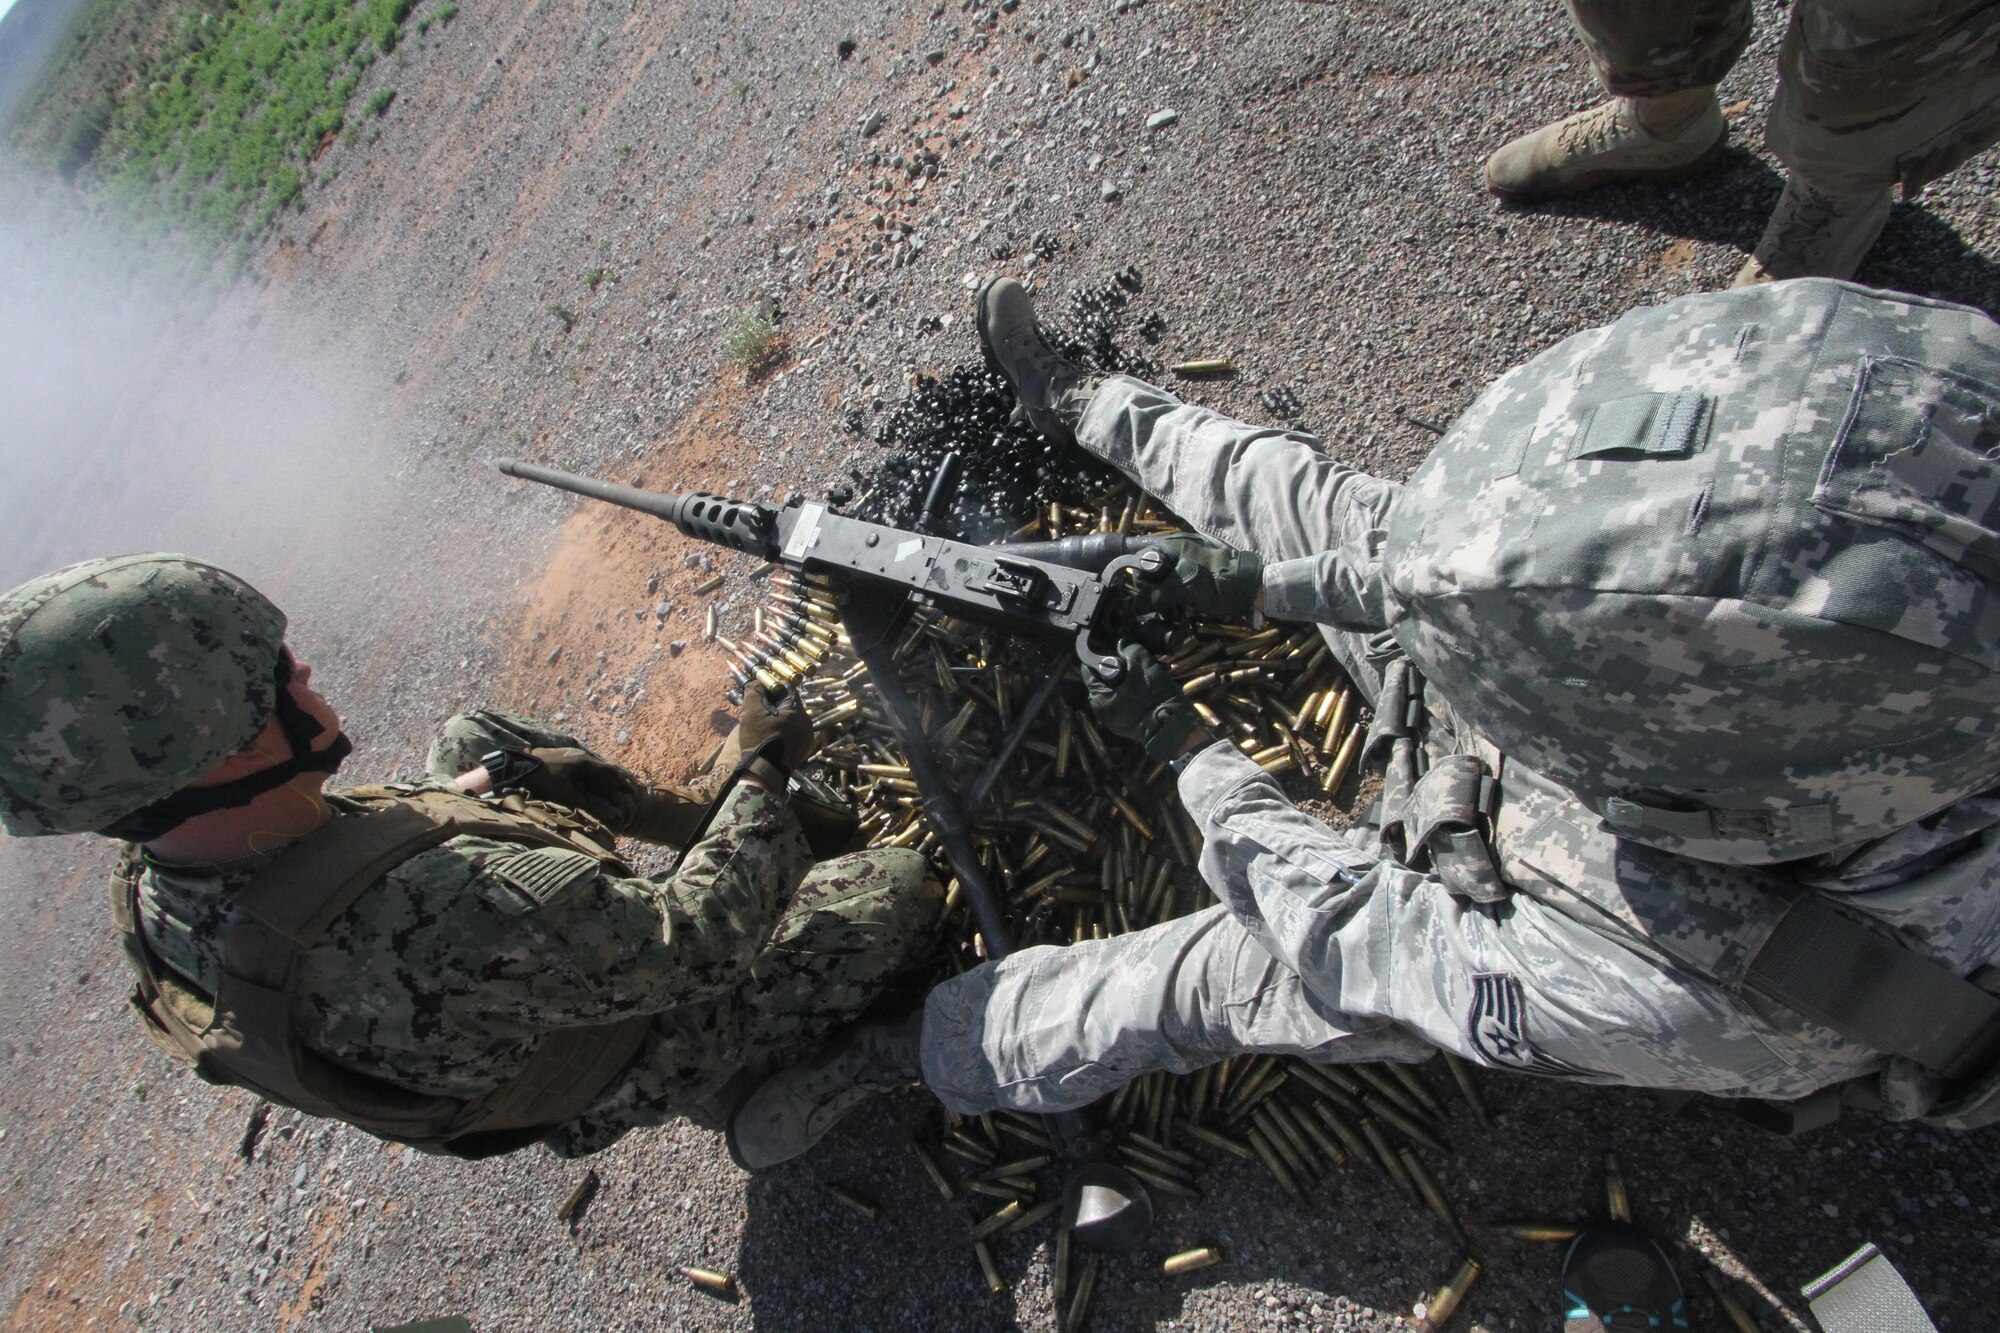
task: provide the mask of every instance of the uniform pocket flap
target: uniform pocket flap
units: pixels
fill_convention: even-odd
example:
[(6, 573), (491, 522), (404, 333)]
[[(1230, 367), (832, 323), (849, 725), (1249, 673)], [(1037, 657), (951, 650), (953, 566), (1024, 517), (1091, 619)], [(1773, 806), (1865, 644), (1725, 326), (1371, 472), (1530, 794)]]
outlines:
[(2000, 388), (1900, 358), (1863, 358), (1844, 420), (1814, 489), (1813, 500), (1821, 509), (1898, 532), (1986, 580), (2000, 576)]
[(1647, 393), (1618, 398), (1599, 404), (1592, 412), (1569, 452), (1570, 460), (1633, 455), (1644, 457), (1685, 457), (1699, 450), (1704, 442), (1713, 404), (1710, 396), (1690, 389), (1667, 393)]

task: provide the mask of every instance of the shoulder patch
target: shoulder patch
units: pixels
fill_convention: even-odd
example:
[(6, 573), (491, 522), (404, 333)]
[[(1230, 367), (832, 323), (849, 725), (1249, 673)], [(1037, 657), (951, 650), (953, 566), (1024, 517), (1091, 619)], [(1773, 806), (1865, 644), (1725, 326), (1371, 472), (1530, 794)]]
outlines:
[(1527, 1038), (1524, 994), (1518, 980), (1508, 973), (1486, 973), (1473, 976), (1473, 996), (1467, 1020), (1467, 1034), (1476, 1052), (1489, 1065), (1553, 1077), (1571, 1077), (1591, 1073), (1536, 1049)]
[(492, 887), (485, 893), (490, 902), (505, 913), (516, 914), (538, 910), (599, 871), (599, 862), (580, 851), (557, 847), (518, 848), (486, 860), (480, 868)]

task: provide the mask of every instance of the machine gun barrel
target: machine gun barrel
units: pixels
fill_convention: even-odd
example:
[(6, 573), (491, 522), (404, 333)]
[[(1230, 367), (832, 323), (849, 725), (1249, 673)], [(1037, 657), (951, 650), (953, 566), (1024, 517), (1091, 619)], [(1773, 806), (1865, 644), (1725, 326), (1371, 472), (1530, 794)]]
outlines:
[(692, 538), (744, 551), (794, 570), (925, 598), (948, 612), (1010, 631), (1071, 639), (1081, 660), (1106, 680), (1116, 680), (1123, 669), (1119, 656), (1092, 643), (1101, 613), (1114, 602), (1110, 588), (1120, 573), (1130, 570), (1142, 579), (1160, 579), (1172, 566), (1172, 556), (1117, 533), (1017, 545), (979, 546), (841, 515), (819, 503), (794, 503), (783, 508), (701, 493), (655, 492), (596, 480), (513, 460), (501, 460), (500, 472), (661, 517)]
[(775, 511), (771, 506), (698, 492), (656, 492), (595, 479), (506, 458), (496, 464), (502, 473), (652, 515), (670, 522), (689, 537), (740, 550), (771, 560), (777, 557)]

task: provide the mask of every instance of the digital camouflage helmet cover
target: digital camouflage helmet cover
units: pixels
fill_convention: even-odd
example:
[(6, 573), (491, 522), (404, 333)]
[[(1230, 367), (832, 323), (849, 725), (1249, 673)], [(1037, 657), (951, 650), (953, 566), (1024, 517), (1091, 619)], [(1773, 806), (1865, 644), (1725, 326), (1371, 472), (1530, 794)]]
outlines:
[(1883, 835), (2000, 781), (2000, 328), (1972, 309), (1815, 279), (1699, 296), (1632, 312), (1611, 326), (1576, 335), (1500, 379), (1462, 416), (1410, 481), (1392, 517), (1382, 559), (1394, 635), (1438, 695), (1503, 751), (1569, 788), (1622, 836), (1700, 859), (1747, 865), (1812, 856)]
[(0, 596), (0, 826), (16, 837), (98, 831), (170, 795), (244, 748), (273, 717), (287, 617), (251, 585), (220, 568), (176, 554), (146, 554), (88, 561), (45, 575)]

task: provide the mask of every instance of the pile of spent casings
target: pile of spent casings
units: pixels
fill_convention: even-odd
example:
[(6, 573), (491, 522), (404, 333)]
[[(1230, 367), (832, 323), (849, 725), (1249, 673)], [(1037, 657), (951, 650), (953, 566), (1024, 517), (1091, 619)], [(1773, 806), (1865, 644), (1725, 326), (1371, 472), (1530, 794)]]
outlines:
[[(1165, 768), (1095, 725), (1073, 653), (926, 611), (915, 614), (894, 650), (902, 684), (922, 711), (925, 732), (955, 790), (968, 792), (1042, 677), (1053, 668), (1066, 678), (978, 807), (969, 808), (975, 847), (1019, 945), (1101, 939), (1202, 909), (1215, 901), (1194, 870), (1201, 840)], [(1444, 1106), (1417, 1074), (1401, 1065), (1318, 1066), (1293, 1058), (1239, 1057), (1182, 1077), (1158, 1071), (1127, 1084), (1098, 1110), (1116, 1140), (1116, 1158), (1161, 1199), (1199, 1199), (1202, 1166), (1220, 1153), (1262, 1163), (1286, 1191), (1299, 1198), (1349, 1161), (1385, 1176), (1463, 1241), (1465, 1234), (1424, 1156), (1447, 1154)], [(1340, 791), (1351, 775), (1364, 728), (1359, 701), (1315, 629), (1204, 622), (1164, 658), (1210, 726), (1303, 796)], [(796, 676), (823, 743), (809, 770), (853, 801), (870, 844), (911, 847), (944, 861), (907, 760), (860, 664), (836, 630), (815, 670)], [(941, 1193), (990, 1205), (970, 1236), (989, 1287), (1003, 1285), (990, 1246), (1050, 1221), (1058, 1207), (1059, 1153), (1033, 1117), (998, 1114), (947, 1123), (938, 1144), (917, 1150)], [(1088, 509), (1051, 503), (1022, 539), (1055, 538), (1093, 531), (1164, 532), (1173, 526), (1123, 482)], [(949, 966), (974, 966), (987, 954), (955, 879), (950, 880)], [(1093, 1282), (1069, 1279), (1066, 1233), (1059, 1230), (1052, 1259), (1057, 1298), (1072, 1304), (1065, 1327), (1080, 1327)], [(1167, 1261), (1170, 1275), (1217, 1260), (1177, 1254)], [(1465, 1095), (1484, 1120), (1468, 1070), (1453, 1065)], [(824, 609), (832, 591), (804, 585)]]

